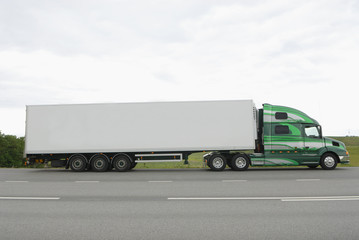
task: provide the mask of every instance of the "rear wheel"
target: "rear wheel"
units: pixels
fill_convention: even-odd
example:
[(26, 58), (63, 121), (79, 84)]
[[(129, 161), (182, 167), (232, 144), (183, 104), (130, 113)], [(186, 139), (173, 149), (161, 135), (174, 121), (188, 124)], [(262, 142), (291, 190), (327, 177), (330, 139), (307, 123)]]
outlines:
[(75, 155), (70, 157), (70, 164), (69, 162), (70, 167), (73, 171), (80, 172), (84, 171), (86, 168), (86, 158), (82, 155)]
[(242, 154), (237, 154), (235, 155), (234, 155), (231, 161), (232, 169), (238, 171), (243, 171), (248, 169), (250, 161), (248, 157), (246, 155)]
[(108, 170), (109, 164), (108, 158), (104, 155), (96, 155), (92, 158), (91, 163), (91, 168), (95, 171), (99, 172), (103, 172), (107, 170)]
[(128, 156), (122, 155), (117, 155), (113, 160), (113, 166), (117, 171), (122, 172), (129, 170), (131, 167), (131, 161)]
[(219, 154), (215, 154), (211, 156), (208, 162), (208, 166), (209, 166), (211, 170), (216, 171), (221, 171), (225, 169), (226, 165), (226, 159), (223, 155)]
[(331, 153), (327, 153), (323, 155), (321, 159), (321, 164), (320, 164), (323, 169), (328, 170), (332, 170), (336, 168), (338, 160), (337, 161), (337, 156)]

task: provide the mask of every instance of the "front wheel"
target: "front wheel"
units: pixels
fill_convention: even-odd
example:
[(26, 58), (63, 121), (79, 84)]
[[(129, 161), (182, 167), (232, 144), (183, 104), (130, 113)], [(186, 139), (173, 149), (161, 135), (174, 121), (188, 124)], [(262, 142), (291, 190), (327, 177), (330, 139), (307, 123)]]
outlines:
[(331, 153), (327, 153), (322, 156), (320, 164), (323, 169), (328, 170), (332, 170), (336, 168), (338, 162), (337, 158), (338, 157)]
[(226, 159), (223, 155), (219, 154), (215, 154), (211, 156), (208, 162), (208, 166), (209, 166), (211, 170), (216, 171), (221, 171), (225, 169), (226, 165)]

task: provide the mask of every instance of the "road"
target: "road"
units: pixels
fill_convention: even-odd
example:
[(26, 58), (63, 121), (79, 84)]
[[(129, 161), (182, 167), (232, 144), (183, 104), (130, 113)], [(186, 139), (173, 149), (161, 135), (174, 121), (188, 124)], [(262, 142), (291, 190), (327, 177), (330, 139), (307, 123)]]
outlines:
[(252, 168), (245, 172), (236, 172), (232, 171), (214, 172), (202, 169), (135, 170), (126, 173), (110, 172), (100, 173), (90, 172), (76, 173), (68, 170), (40, 169), (0, 169), (0, 240), (15, 239), (154, 239), (311, 239), (359, 239), (359, 168), (338, 168), (331, 172), (320, 169), (290, 168)]

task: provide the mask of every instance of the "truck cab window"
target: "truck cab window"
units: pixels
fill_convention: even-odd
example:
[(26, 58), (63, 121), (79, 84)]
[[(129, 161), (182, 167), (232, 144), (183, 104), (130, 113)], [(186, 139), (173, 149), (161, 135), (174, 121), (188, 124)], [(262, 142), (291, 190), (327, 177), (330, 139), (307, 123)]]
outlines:
[(318, 129), (318, 126), (305, 126), (304, 130), (305, 132), (305, 136), (307, 137), (316, 138), (320, 138), (320, 133)]
[(275, 127), (275, 134), (278, 135), (286, 134), (290, 134), (290, 131), (288, 126), (286, 125), (278, 125), (276, 126)]

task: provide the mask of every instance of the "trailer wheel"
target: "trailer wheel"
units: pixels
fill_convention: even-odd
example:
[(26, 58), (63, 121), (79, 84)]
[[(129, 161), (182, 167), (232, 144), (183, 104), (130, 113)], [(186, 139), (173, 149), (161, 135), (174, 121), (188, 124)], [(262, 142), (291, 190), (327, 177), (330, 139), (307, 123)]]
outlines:
[(84, 171), (86, 168), (86, 158), (82, 155), (74, 155), (70, 157), (70, 164), (69, 162), (70, 167), (73, 171), (80, 172)]
[(128, 169), (132, 169), (138, 164), (136, 162), (132, 162), (130, 168)]
[(219, 154), (215, 154), (211, 156), (208, 162), (208, 166), (209, 166), (211, 170), (216, 171), (223, 171), (225, 169), (226, 165), (226, 159), (223, 155)]
[(131, 167), (131, 161), (128, 156), (122, 155), (117, 155), (113, 160), (113, 166), (117, 171), (122, 172), (129, 170)]
[(320, 164), (323, 169), (328, 170), (332, 170), (336, 168), (338, 160), (337, 158), (334, 154), (330, 153), (325, 153), (321, 158)]
[(94, 155), (91, 160), (91, 168), (95, 171), (99, 172), (103, 172), (107, 170), (108, 170), (109, 162), (108, 158), (104, 155)]
[(235, 154), (231, 160), (232, 169), (238, 171), (243, 171), (248, 169), (250, 160), (249, 160), (248, 156), (247, 156), (243, 154)]

